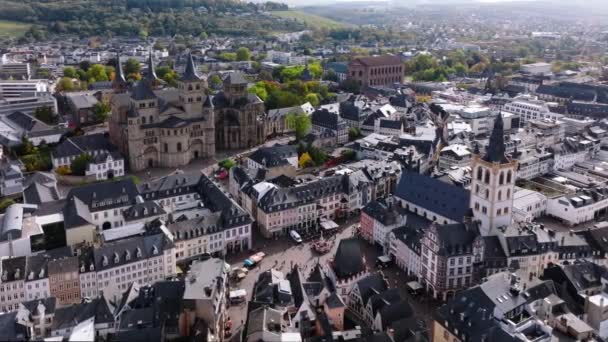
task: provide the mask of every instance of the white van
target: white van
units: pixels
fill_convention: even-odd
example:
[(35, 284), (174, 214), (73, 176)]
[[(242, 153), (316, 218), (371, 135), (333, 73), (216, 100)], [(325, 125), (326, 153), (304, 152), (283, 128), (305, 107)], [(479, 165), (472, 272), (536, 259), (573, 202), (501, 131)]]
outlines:
[(298, 232), (294, 230), (291, 230), (290, 232), (290, 236), (297, 244), (302, 243), (302, 239)]

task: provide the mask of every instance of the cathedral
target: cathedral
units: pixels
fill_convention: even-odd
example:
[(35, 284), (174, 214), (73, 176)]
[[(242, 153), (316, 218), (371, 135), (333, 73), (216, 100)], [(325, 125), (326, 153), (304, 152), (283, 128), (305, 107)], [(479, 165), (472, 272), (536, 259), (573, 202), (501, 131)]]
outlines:
[(142, 79), (133, 85), (127, 83), (118, 56), (118, 65), (113, 83), (114, 94), (111, 101), (112, 113), (109, 124), (110, 139), (128, 159), (131, 171), (139, 171), (153, 167), (178, 167), (190, 163), (193, 159), (214, 157), (216, 149), (240, 149), (252, 147), (263, 143), (265, 136), (263, 120), (265, 115), (264, 104), (258, 97), (247, 92), (247, 80), (239, 73), (231, 73), (224, 79), (223, 90), (215, 95), (207, 95), (209, 91), (206, 78), (198, 73), (191, 54), (188, 55), (185, 70), (177, 82), (177, 88), (163, 87), (163, 82), (155, 75), (152, 54), (150, 53), (146, 72), (142, 75)]

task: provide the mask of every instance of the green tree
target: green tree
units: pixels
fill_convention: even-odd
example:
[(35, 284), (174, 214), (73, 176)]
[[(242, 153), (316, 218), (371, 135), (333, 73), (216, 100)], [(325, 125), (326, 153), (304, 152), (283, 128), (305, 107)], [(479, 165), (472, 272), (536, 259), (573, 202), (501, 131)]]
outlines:
[(21, 156), (32, 154), (36, 152), (36, 148), (33, 144), (26, 136), (22, 137), (21, 143), (18, 148), (18, 154)]
[(46, 68), (39, 68), (36, 73), (38, 78), (49, 78), (51, 75), (50, 70)]
[(258, 82), (248, 89), (248, 92), (257, 95), (262, 101), (266, 102), (268, 98), (269, 95), (265, 85), (264, 82)]
[(316, 80), (320, 79), (323, 73), (323, 68), (319, 62), (316, 62), (308, 64), (308, 69), (315, 80)]
[(357, 139), (360, 138), (362, 134), (360, 129), (356, 127), (351, 127), (348, 132), (350, 142)]
[(87, 80), (89, 83), (100, 82), (108, 81), (109, 80), (108, 75), (107, 75), (105, 66), (100, 64), (94, 64), (86, 71), (87, 75)]
[(65, 67), (63, 71), (65, 77), (73, 78), (77, 78), (78, 76), (78, 75), (75, 68), (73, 67)]
[(111, 108), (110, 104), (106, 102), (100, 101), (95, 104), (93, 108), (93, 112), (96, 120), (100, 122), (105, 122), (108, 118), (110, 116)]
[(173, 87), (177, 86), (177, 81), (179, 77), (179, 76), (174, 70), (167, 66), (162, 66), (155, 69), (157, 76), (162, 79), (168, 84)]
[(266, 70), (263, 70), (259, 72), (258, 77), (261, 80), (268, 81), (272, 81), (273, 79), (272, 74)]
[(15, 202), (15, 201), (9, 198), (5, 198), (5, 199), (0, 200), (0, 211), (2, 211), (2, 212), (8, 207), (16, 203)]
[(57, 91), (67, 91), (65, 92), (73, 91), (75, 88), (72, 79), (68, 77), (62, 77), (58, 82), (56, 87)]
[(39, 120), (45, 123), (49, 124), (53, 124), (54, 120), (54, 114), (52, 108), (48, 106), (44, 106), (40, 107), (37, 107), (34, 111), (34, 117)]
[(237, 49), (236, 54), (236, 60), (241, 61), (249, 61), (251, 58), (251, 52), (248, 48), (244, 47), (241, 47)]
[(141, 71), (141, 64), (136, 59), (130, 58), (128, 58), (124, 66), (124, 70), (125, 74), (129, 75), (132, 74), (139, 74)]
[(236, 162), (233, 160), (229, 158), (223, 160), (218, 163), (219, 166), (228, 170), (235, 166), (236, 166)]
[(223, 61), (230, 62), (236, 61), (237, 59), (237, 54), (235, 53), (227, 52), (223, 52), (218, 55), (218, 58)]
[(210, 86), (215, 89), (219, 88), (222, 84), (222, 80), (219, 75), (215, 74), (214, 74), (210, 76), (208, 81)]
[(319, 97), (317, 94), (313, 93), (310, 93), (305, 96), (305, 101), (308, 102), (314, 107), (318, 106), (320, 103)]
[(294, 130), (296, 136), (296, 140), (299, 141), (308, 133), (311, 127), (311, 118), (305, 113), (296, 113), (292, 112), (287, 115), (286, 120), (288, 127)]
[(71, 163), (70, 168), (72, 172), (72, 174), (77, 175), (84, 176), (88, 165), (92, 160), (93, 162), (93, 158), (90, 154), (84, 153), (75, 158)]

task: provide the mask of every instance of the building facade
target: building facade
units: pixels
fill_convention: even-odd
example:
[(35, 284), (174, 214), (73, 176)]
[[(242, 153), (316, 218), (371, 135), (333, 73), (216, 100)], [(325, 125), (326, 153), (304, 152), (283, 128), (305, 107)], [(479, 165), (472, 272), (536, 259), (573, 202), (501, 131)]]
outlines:
[(348, 65), (348, 78), (354, 80), (362, 87), (377, 86), (386, 86), (402, 82), (404, 74), (404, 65), (398, 57), (389, 55), (383, 56), (360, 57), (353, 59)]

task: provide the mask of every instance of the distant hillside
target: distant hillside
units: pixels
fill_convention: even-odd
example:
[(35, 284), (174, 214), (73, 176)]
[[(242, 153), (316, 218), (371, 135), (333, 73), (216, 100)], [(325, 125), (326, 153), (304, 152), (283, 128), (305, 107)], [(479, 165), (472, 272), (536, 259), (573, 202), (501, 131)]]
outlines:
[(347, 27), (351, 25), (333, 20), (328, 18), (309, 13), (304, 12), (296, 10), (290, 10), (286, 11), (275, 11), (271, 14), (286, 19), (291, 19), (304, 24), (309, 27), (317, 28), (321, 28), (334, 29)]
[(265, 14), (267, 10), (277, 10), (286, 9), (285, 5), (272, 2), (255, 4), (232, 0), (22, 0), (0, 0), (0, 20), (14, 20), (35, 25), (39, 29), (52, 34), (71, 33), (83, 36), (108, 35), (146, 36), (151, 35), (198, 35), (202, 32), (233, 35), (262, 35), (278, 31), (295, 31), (304, 29), (303, 24), (292, 21), (284, 20)]

